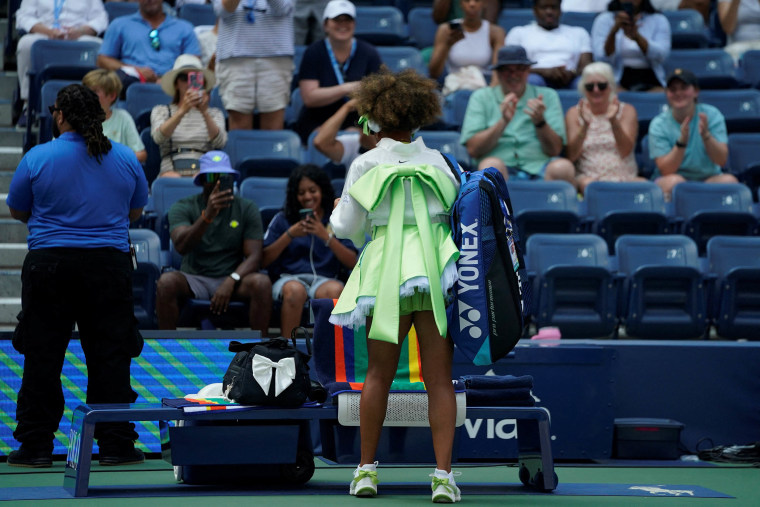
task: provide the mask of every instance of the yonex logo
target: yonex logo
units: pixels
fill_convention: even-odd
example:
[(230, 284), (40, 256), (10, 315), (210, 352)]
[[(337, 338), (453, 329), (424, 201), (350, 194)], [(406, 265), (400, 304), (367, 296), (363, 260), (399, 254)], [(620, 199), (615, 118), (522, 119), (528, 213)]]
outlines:
[(474, 325), (481, 317), (480, 312), (476, 309), (460, 300), (459, 299), (458, 304), (459, 325), (461, 330), (463, 331), (469, 327), (468, 333), (473, 339), (477, 339), (481, 337), (482, 333), (481, 329)]

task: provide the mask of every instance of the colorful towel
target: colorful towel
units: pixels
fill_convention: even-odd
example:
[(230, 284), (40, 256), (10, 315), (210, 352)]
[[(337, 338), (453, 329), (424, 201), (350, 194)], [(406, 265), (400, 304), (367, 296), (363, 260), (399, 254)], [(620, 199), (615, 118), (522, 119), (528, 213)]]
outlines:
[(200, 398), (189, 394), (186, 398), (172, 399), (166, 398), (162, 399), (162, 405), (178, 408), (182, 408), (185, 413), (196, 412), (202, 412), (216, 410), (249, 410), (256, 407), (252, 406), (240, 405), (225, 398)]

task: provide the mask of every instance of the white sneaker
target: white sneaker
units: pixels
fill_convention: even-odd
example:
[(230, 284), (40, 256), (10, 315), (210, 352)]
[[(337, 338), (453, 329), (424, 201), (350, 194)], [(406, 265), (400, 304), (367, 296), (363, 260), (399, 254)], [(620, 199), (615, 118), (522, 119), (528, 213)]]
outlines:
[(371, 464), (367, 464), (357, 468), (353, 474), (353, 479), (350, 484), (349, 494), (359, 497), (374, 497), (377, 493), (377, 487), (378, 481), (376, 468), (377, 462)]
[(448, 473), (444, 471), (436, 469), (434, 473), (429, 475), (432, 477), (431, 490), (432, 488), (432, 501), (435, 503), (453, 503), (461, 500), (461, 492), (456, 483), (454, 477), (455, 473)]

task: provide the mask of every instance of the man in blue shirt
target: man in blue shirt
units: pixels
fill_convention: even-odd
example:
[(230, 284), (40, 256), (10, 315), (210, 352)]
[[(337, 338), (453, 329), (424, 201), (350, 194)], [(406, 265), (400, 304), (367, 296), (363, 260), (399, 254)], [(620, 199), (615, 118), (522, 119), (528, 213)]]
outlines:
[(124, 86), (124, 93), (127, 87), (136, 82), (156, 83), (160, 77), (171, 69), (177, 57), (182, 54), (201, 55), (200, 46), (194, 33), (192, 24), (184, 20), (169, 16), (164, 13), (161, 0), (139, 0), (139, 12), (132, 15), (119, 17), (112, 22), (106, 31), (97, 61), (99, 67), (117, 72)]
[[(64, 399), (60, 377), (66, 350), (74, 325), (78, 325), (88, 371), (87, 403), (133, 403), (138, 396), (130, 387), (130, 357), (137, 357), (142, 349), (142, 340), (134, 316), (131, 281), (132, 273), (128, 234), (129, 223), (139, 217), (148, 197), (147, 183), (143, 171), (132, 150), (104, 137), (101, 124), (105, 115), (96, 94), (82, 85), (74, 84), (61, 89), (51, 110), (57, 139), (34, 148), (25, 155), (14, 174), (6, 201), (12, 217), (28, 224), (28, 252), (22, 269), (22, 309), (13, 339), (13, 346), (25, 356), (22, 382), (18, 395), (16, 418), (18, 423), (13, 436), (22, 446), (8, 455), (8, 465), (26, 467), (51, 467), (53, 440), (64, 410)], [(100, 465), (119, 465), (143, 462), (145, 456), (133, 446), (137, 436), (132, 423), (103, 423), (96, 425), (95, 436), (100, 446)]]

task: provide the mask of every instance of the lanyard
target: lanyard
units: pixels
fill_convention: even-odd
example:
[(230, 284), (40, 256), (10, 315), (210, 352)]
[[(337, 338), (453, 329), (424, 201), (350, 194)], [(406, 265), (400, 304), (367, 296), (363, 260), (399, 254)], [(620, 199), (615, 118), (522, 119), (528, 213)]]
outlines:
[(60, 28), (60, 24), (59, 20), (63, 5), (66, 0), (54, 0), (54, 17), (53, 28)]
[(352, 39), (352, 44), (350, 54), (346, 61), (340, 67), (336, 59), (329, 40), (326, 37), (324, 40), (328, 55), (332, 64), (338, 84), (343, 84), (345, 81), (346, 74), (356, 50), (356, 39)]

